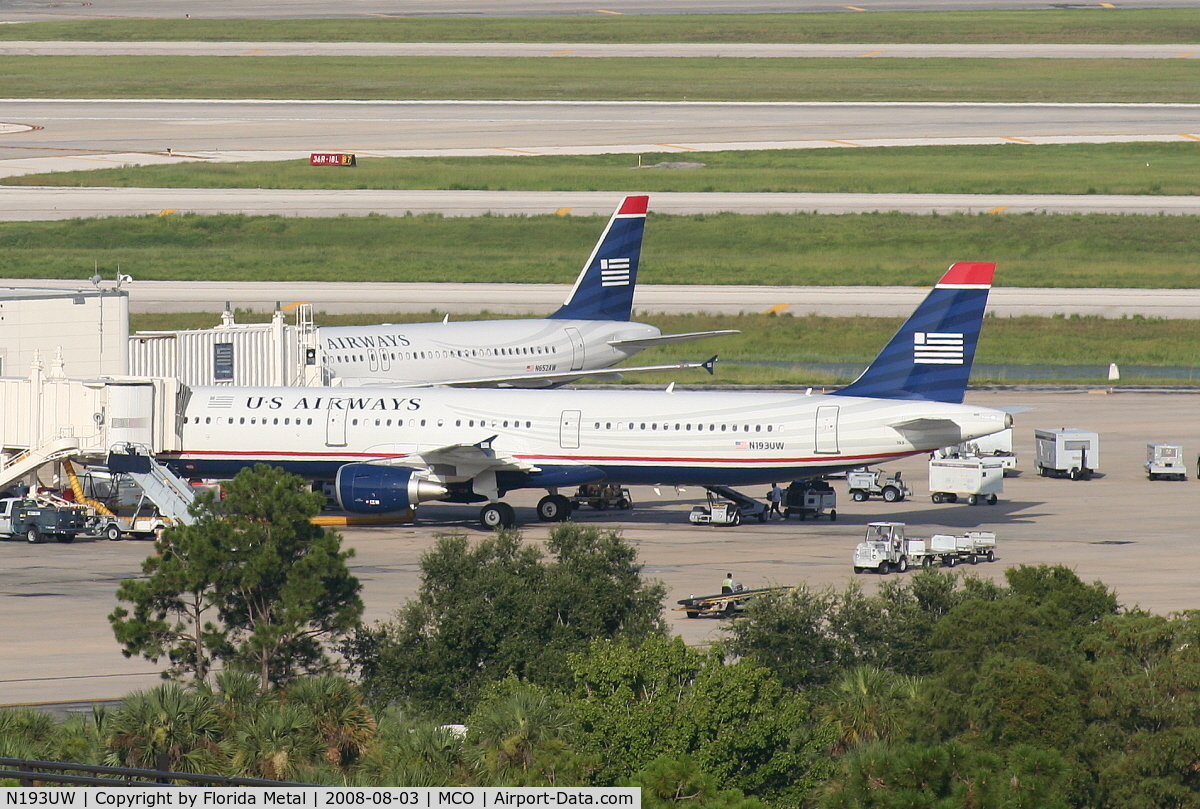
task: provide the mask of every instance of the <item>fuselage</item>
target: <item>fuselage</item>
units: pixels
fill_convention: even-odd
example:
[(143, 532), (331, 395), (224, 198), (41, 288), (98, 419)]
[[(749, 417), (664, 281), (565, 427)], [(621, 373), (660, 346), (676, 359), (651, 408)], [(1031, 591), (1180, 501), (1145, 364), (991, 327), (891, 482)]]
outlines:
[[(1010, 421), (1004, 412), (970, 405), (770, 392), (644, 391), (540, 391), (460, 389), (314, 388), (254, 388), (196, 387), (187, 403), (182, 428), (182, 451), (168, 459), (182, 474), (192, 477), (222, 477), (256, 462), (274, 463), (311, 479), (332, 479), (343, 464), (376, 461), (489, 441), (491, 450), (545, 470), (585, 466), (601, 470), (608, 481), (632, 484), (749, 485), (802, 478), (893, 459), (980, 437), (1004, 429)], [(453, 470), (433, 471), (453, 478)]]
[[(522, 319), (404, 324), (354, 327), (323, 327), (319, 333), (326, 368), (330, 376), (354, 382), (360, 380), (423, 383), (604, 369), (639, 352), (638, 347), (613, 347), (609, 341), (659, 337), (661, 330), (651, 325), (626, 321), (542, 319)], [(546, 386), (545, 380), (530, 380), (529, 386)], [(521, 386), (520, 380), (508, 384)]]

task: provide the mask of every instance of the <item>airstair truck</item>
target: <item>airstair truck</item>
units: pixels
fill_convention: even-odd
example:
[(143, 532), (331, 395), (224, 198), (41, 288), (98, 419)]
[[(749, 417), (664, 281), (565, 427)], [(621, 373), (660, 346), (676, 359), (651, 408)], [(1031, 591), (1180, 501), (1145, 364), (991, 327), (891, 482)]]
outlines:
[(1035, 461), (1038, 474), (1042, 476), (1068, 477), (1073, 480), (1088, 480), (1100, 465), (1100, 458), (1098, 434), (1094, 432), (1075, 428), (1035, 429)]

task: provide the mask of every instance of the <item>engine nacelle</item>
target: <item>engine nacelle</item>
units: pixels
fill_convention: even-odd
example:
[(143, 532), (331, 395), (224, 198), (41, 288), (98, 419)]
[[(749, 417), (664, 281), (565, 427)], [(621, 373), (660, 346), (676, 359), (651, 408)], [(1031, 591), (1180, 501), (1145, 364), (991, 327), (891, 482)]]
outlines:
[(426, 479), (420, 470), (359, 463), (343, 465), (338, 471), (335, 482), (335, 492), (340, 507), (346, 511), (357, 513), (378, 514), (405, 511), (424, 501), (440, 499), (448, 493), (447, 487)]

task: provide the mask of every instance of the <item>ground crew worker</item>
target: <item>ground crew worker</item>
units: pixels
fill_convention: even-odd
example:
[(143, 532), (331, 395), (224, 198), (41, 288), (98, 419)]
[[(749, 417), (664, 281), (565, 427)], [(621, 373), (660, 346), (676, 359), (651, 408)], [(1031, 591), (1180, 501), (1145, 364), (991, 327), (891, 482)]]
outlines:
[(772, 489), (768, 493), (769, 508), (768, 517), (772, 514), (779, 515), (781, 519), (783, 516), (781, 509), (783, 494), (782, 490), (777, 483), (773, 483)]
[(728, 573), (722, 584), (721, 591), (722, 594), (730, 594), (734, 592), (734, 581), (732, 578), (732, 573)]

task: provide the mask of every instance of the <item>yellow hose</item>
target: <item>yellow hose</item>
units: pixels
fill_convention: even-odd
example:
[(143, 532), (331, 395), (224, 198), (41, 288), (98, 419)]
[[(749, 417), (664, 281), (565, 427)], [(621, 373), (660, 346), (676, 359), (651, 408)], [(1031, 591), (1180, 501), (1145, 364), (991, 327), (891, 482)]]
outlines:
[(115, 516), (113, 512), (101, 502), (86, 497), (82, 486), (70, 460), (63, 460), (63, 467), (66, 473), (76, 500), (80, 504), (88, 506), (94, 509), (99, 513), (106, 516)]

